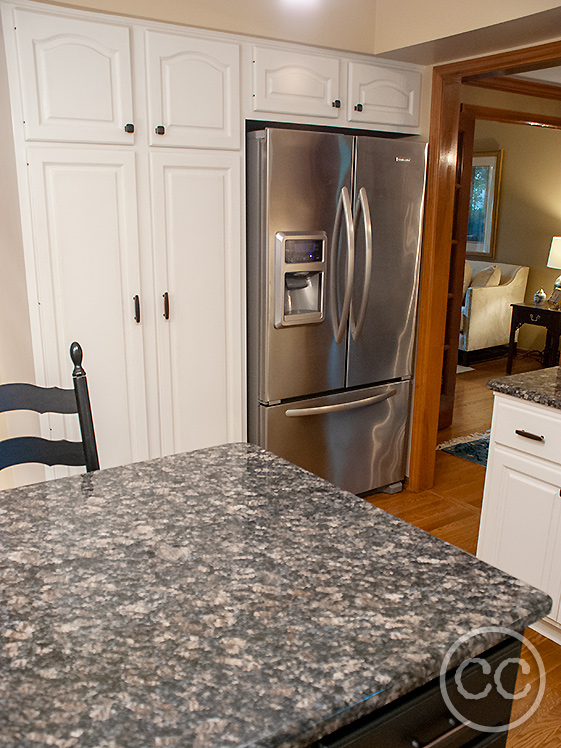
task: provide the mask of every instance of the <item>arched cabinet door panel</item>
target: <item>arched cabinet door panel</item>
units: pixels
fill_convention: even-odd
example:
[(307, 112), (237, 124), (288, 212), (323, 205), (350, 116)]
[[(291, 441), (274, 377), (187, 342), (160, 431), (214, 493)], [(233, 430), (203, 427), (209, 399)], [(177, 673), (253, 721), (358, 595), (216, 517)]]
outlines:
[(17, 51), (21, 81), (21, 93), (25, 136), (27, 140), (129, 144), (134, 142), (134, 120), (131, 75), (130, 32), (127, 26), (85, 20), (16, 8), (13, 12)]
[(421, 75), (418, 69), (398, 68), (386, 66), (349, 62), (349, 98), (347, 110), (348, 119), (352, 122), (362, 122), (370, 124), (389, 124), (415, 127), (419, 125), (419, 108)]
[(339, 119), (341, 114), (340, 60), (336, 57), (301, 53), (273, 48), (254, 46), (253, 51), (253, 109), (257, 112), (270, 112), (325, 117), (331, 119)]
[(240, 46), (234, 43), (210, 40), (184, 35), (146, 30), (149, 123), (149, 143), (154, 146), (195, 147), (238, 149), (240, 145), (239, 65)]

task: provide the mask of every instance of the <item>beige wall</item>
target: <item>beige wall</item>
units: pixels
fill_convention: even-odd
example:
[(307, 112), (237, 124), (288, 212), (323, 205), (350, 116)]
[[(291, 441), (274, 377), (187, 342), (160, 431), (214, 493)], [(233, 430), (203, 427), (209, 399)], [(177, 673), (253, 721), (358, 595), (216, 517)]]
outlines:
[(303, 43), (331, 48), (368, 53), (373, 53), (376, 6), (376, 0), (280, 0), (74, 0), (71, 2), (58, 4), (74, 7), (209, 29)]
[(72, 7), (194, 26), (204, 28), (309, 44), (344, 50), (377, 54), (505, 22), (558, 7), (558, 3), (550, 0), (453, 0), (336, 0), (73, 0), (57, 3)]
[[(547, 268), (546, 265), (552, 236), (561, 234), (561, 131), (551, 129), (478, 120), (476, 124), (475, 151), (503, 150), (503, 167), (499, 206), (496, 253), (495, 258), (498, 262), (526, 265), (530, 268), (526, 299), (526, 303), (533, 303), (533, 295), (541, 286), (549, 296), (555, 279), (561, 271)], [(471, 87), (463, 87), (471, 89), (463, 97), (485, 105), (492, 101), (494, 106), (533, 112), (543, 111), (561, 116), (561, 103), (526, 97), (503, 95)], [(542, 349), (545, 341), (545, 329), (527, 325), (520, 330), (519, 346), (526, 349)]]
[[(0, 140), (0, 262), (2, 282), (0, 288), (0, 383), (19, 381), (35, 382), (35, 378), (31, 347), (31, 338), (21, 232), (11, 120), (7, 104), (8, 96), (3, 40), (0, 26), (0, 105), (0, 120), (0, 131), (4, 134)], [(31, 433), (37, 433), (38, 420), (35, 415), (25, 414), (16, 418), (21, 427), (34, 429)], [(0, 439), (5, 438), (7, 430), (15, 420), (15, 416), (2, 416), (0, 420)], [(0, 473), (0, 488), (12, 486), (12, 471), (5, 470)], [(40, 467), (39, 472), (33, 471), (29, 480), (40, 479), (45, 475)]]
[(418, 0), (376, 0), (375, 50), (377, 54), (442, 38), (509, 21), (559, 7), (559, 3), (549, 0), (471, 0), (467, 3), (463, 0), (426, 0), (422, 3)]

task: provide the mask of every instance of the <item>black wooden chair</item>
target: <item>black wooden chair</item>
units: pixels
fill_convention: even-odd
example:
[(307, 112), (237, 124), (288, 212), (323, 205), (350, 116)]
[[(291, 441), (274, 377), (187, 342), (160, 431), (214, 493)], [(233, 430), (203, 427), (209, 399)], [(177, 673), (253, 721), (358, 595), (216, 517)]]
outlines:
[(0, 470), (9, 467), (25, 463), (39, 463), (51, 466), (56, 465), (78, 466), (85, 465), (88, 472), (99, 470), (99, 464), (86, 375), (81, 365), (83, 356), (82, 347), (75, 341), (70, 348), (70, 356), (74, 364), (73, 377), (74, 389), (45, 388), (30, 384), (18, 383), (0, 385), (0, 413), (19, 410), (29, 410), (42, 413), (78, 414), (82, 439), (82, 442), (57, 441), (31, 436), (11, 438), (0, 442)]

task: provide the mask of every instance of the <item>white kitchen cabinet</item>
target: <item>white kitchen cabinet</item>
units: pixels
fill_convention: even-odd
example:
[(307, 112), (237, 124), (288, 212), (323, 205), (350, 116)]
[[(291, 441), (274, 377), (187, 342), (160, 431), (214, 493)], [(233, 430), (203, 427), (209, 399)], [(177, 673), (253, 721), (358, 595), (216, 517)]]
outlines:
[(419, 118), (421, 75), (419, 70), (378, 64), (362, 63), (351, 61), (348, 65), (348, 87), (347, 116), (350, 122), (357, 122), (382, 125), (389, 124), (415, 127), (419, 125)]
[(162, 146), (240, 149), (241, 144), (241, 133), (239, 85), (240, 44), (200, 38), (182, 34), (145, 30), (148, 92), (148, 126), (151, 145)]
[[(239, 44), (140, 24), (100, 22), (102, 16), (55, 10), (35, 11), (3, 4), (10, 80), (26, 260), (37, 383), (71, 386), (70, 342), (77, 339), (83, 347), (101, 466), (106, 467), (244, 438), (244, 386), (241, 228), (242, 214), (241, 122), (239, 96)], [(132, 101), (131, 73), (141, 112), (134, 133), (112, 134), (124, 101)], [(55, 415), (42, 427), (57, 437), (78, 438), (75, 424)], [(33, 130), (17, 114), (39, 101)], [(170, 303), (169, 321), (162, 318), (164, 292)], [(166, 129), (165, 137), (155, 134), (151, 118)], [(34, 66), (23, 72), (22, 49)], [(66, 475), (67, 468), (56, 468), (48, 477)], [(139, 302), (140, 320), (135, 319), (135, 296)], [(130, 58), (129, 37), (134, 40), (134, 56)], [(43, 111), (57, 115), (44, 121)], [(23, 19), (21, 27), (11, 20), (16, 17)], [(45, 142), (28, 143), (33, 137)]]
[(315, 116), (334, 120), (341, 119), (341, 63), (338, 57), (326, 55), (305, 53), (296, 51), (256, 45), (253, 49), (253, 111)]
[(293, 123), (298, 116), (319, 122), (327, 118), (333, 124), (392, 131), (414, 132), (420, 125), (421, 69), (417, 66), (386, 61), (370, 62), (367, 58), (359, 60), (348, 57), (300, 51), (279, 46), (254, 45), (252, 56), (252, 111), (257, 119), (270, 112)]
[(539, 630), (561, 641), (561, 460), (559, 454), (559, 434), (561, 430), (561, 411), (502, 394), (495, 394), (492, 430), (483, 501), (477, 556), (487, 562), (547, 592), (553, 598), (553, 607), (549, 619), (549, 631)]
[(18, 65), (20, 75), (24, 133), (27, 140), (128, 144), (134, 142), (134, 133), (124, 131), (134, 124), (130, 46), (130, 30), (125, 26), (104, 21), (83, 20), (46, 11), (4, 7), (3, 19), (6, 33), (15, 30)]
[(241, 439), (242, 431), (238, 409), (242, 385), (240, 339), (241, 292), (241, 221), (239, 197), (241, 190), (241, 155), (236, 153), (210, 152), (179, 153), (161, 152), (151, 154), (151, 182), (152, 194), (155, 296), (159, 309), (157, 324), (160, 411), (161, 415), (161, 450), (164, 455)]
[[(148, 457), (145, 383), (143, 363), (145, 356), (141, 325), (135, 322), (133, 296), (141, 294), (134, 152), (125, 149), (49, 148), (31, 146), (27, 151), (37, 294), (41, 322), (42, 356), (47, 386), (72, 386), (69, 344), (76, 339), (83, 347), (101, 466), (106, 467), (129, 463)], [(57, 429), (65, 429), (59, 417)]]

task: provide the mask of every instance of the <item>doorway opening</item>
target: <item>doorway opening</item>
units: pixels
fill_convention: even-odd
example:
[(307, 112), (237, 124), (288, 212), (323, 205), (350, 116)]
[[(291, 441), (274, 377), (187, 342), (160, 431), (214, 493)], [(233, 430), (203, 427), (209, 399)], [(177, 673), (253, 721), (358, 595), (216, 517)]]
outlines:
[[(500, 86), (505, 85), (501, 79), (529, 70), (555, 67), (561, 65), (561, 41), (525, 49), (439, 66), (434, 69), (429, 147), (429, 172), (419, 319), (419, 332), (409, 487), (417, 493), (433, 486), (435, 463), (445, 334), (449, 296), (449, 281), (453, 243), (454, 207), (456, 193), (462, 83), (478, 82), (483, 85)], [(539, 94), (531, 81), (513, 84), (523, 88), (526, 94), (536, 90), (535, 96), (543, 96), (543, 87)], [(494, 115), (501, 121), (498, 109)]]

